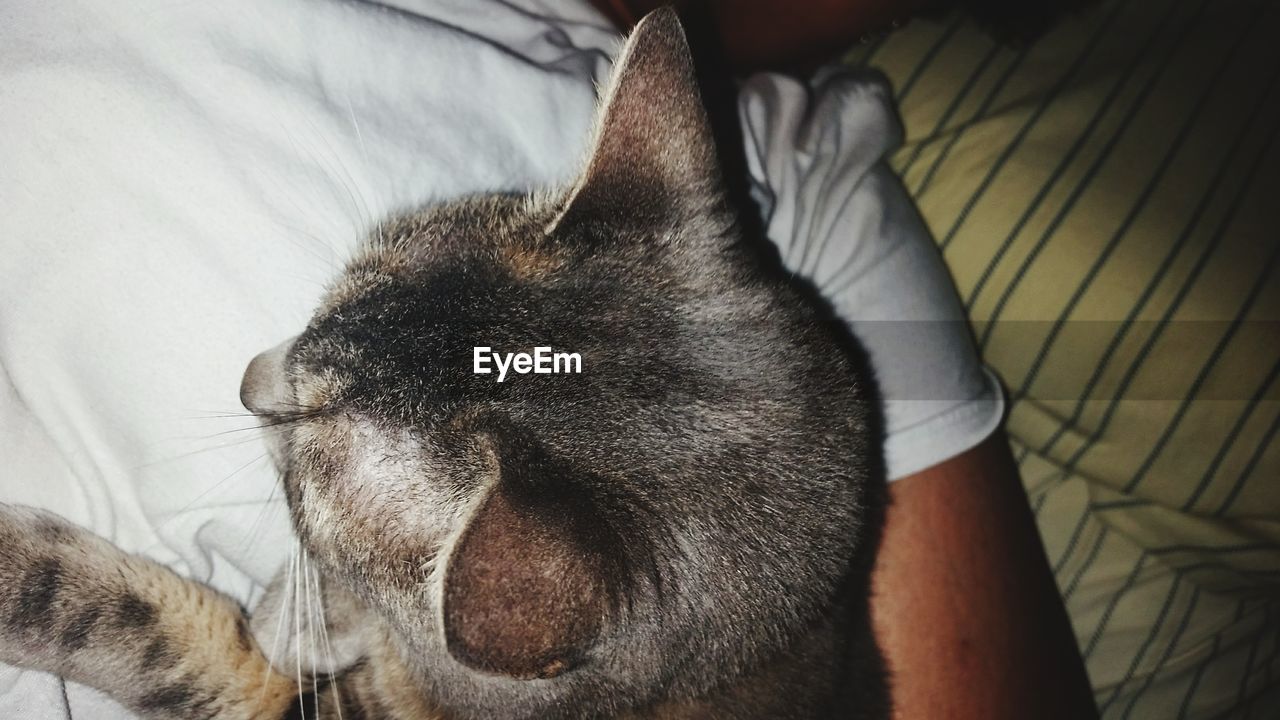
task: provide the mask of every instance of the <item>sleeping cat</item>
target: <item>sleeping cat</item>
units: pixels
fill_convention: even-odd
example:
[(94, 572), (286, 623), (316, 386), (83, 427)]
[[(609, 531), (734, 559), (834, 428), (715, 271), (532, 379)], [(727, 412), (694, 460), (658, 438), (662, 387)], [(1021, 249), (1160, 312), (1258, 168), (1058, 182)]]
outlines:
[[(575, 185), (561, 192), (533, 197), (482, 197), (396, 217), (378, 227), (299, 336), (253, 359), (240, 390), (245, 405), (263, 419), (305, 559), (281, 572), (250, 619), (234, 601), (44, 513), (0, 507), (0, 660), (96, 686), (147, 718), (887, 718), (887, 690), (867, 611), (868, 577), (884, 502), (870, 384), (822, 309), (746, 242), (723, 184), (680, 25), (672, 11), (658, 11), (630, 36), (603, 96), (592, 154)], [(580, 355), (581, 373), (474, 373), (476, 347), (507, 354), (548, 347)]]

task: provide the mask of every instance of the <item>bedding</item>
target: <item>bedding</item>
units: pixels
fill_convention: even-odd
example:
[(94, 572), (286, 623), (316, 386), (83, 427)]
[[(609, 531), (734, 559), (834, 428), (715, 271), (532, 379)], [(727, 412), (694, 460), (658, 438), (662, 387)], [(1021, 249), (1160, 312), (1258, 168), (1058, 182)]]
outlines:
[(1280, 355), (1280, 213), (1275, 206), (1280, 180), (1280, 45), (1280, 7), (1276, 3), (1108, 0), (1068, 20), (1032, 47), (1004, 48), (962, 19), (914, 23), (883, 41), (855, 50), (848, 62), (884, 72), (894, 87), (907, 138), (891, 159), (945, 254), (984, 357), (1007, 385), (1010, 406), (1007, 429), (1104, 718), (1272, 718), (1280, 716)]
[[(7, 3), (0, 13), (0, 253), (0, 501), (44, 507), (251, 604), (294, 549), (279, 491), (251, 418), (240, 408), (236, 391), (249, 358), (302, 329), (322, 289), (365, 231), (390, 209), (485, 191), (519, 190), (569, 179), (585, 147), (594, 100), (592, 80), (603, 77), (617, 37), (585, 4), (449, 0), (372, 3), (331, 0), (249, 0), (215, 3), (71, 1)], [(867, 343), (885, 398), (889, 472), (900, 477), (964, 451), (990, 433), (1003, 414), (1000, 391), (979, 364), (940, 256), (884, 158), (900, 138), (887, 90), (878, 79), (846, 68), (805, 84), (775, 76), (758, 77), (745, 84), (740, 107), (754, 187), (770, 233), (793, 268), (814, 278)], [(125, 711), (93, 691), (46, 675), (0, 669), (0, 718), (125, 718)]]

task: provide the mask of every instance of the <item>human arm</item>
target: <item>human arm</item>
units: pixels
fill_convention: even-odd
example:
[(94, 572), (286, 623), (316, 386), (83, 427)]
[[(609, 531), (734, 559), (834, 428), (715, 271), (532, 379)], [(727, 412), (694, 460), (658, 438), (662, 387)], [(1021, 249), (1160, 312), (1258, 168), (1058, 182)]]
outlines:
[(1041, 719), (1084, 720), (1097, 717), (1088, 679), (1004, 434), (998, 431), (978, 445), (950, 459), (892, 483), (885, 532), (873, 577), (872, 621), (890, 669), (895, 717), (904, 720), (946, 718), (953, 720)]

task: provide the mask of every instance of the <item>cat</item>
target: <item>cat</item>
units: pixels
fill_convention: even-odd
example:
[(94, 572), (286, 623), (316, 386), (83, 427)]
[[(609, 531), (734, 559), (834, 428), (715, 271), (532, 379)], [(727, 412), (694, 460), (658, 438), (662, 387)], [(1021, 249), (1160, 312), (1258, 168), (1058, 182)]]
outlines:
[[(265, 427), (305, 560), (280, 573), (250, 617), (232, 600), (46, 513), (7, 505), (0, 512), (0, 660), (95, 686), (146, 718), (779, 718), (885, 718), (888, 713), (887, 679), (868, 621), (869, 576), (885, 502), (873, 384), (826, 310), (747, 241), (723, 180), (682, 28), (673, 10), (659, 10), (640, 22), (622, 49), (602, 98), (591, 153), (577, 182), (558, 193), (470, 198), (383, 222), (332, 287), (304, 332), (249, 363), (240, 397)], [(577, 354), (581, 372), (511, 374), (502, 382), (473, 368), (476, 348), (523, 354), (543, 346)], [(299, 582), (320, 611), (299, 607)]]

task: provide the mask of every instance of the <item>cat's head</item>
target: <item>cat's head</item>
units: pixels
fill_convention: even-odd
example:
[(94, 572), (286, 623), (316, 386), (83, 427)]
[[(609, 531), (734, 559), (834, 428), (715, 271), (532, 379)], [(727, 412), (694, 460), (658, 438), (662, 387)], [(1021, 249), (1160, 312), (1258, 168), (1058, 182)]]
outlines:
[[(818, 310), (744, 244), (724, 191), (682, 30), (673, 12), (662, 10), (639, 24), (621, 54), (603, 98), (593, 150), (578, 181), (565, 191), (540, 197), (483, 197), (404, 215), (382, 224), (337, 282), (303, 334), (251, 363), (242, 391), (246, 405), (280, 427), (276, 449), (297, 531), (313, 556), (385, 621), (419, 680), (459, 717), (544, 716), (569, 709), (588, 717), (659, 695), (699, 693), (759, 664), (797, 638), (832, 603), (862, 537), (874, 463), (866, 389)], [(515, 359), (500, 379), (499, 360), (481, 361), (491, 372), (477, 373), (477, 355), (526, 353), (537, 370), (539, 346), (548, 372), (519, 372), (525, 362)]]

